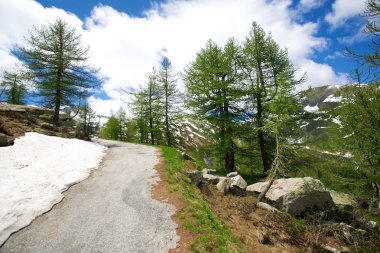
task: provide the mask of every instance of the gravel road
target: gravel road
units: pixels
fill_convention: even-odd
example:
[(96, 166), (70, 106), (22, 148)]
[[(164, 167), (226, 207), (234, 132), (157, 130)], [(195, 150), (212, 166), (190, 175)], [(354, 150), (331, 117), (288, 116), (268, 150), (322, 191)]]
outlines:
[(109, 141), (98, 140), (101, 144), (109, 146), (107, 154), (100, 167), (86, 180), (70, 188), (65, 194), (64, 201), (54, 206), (52, 210), (39, 217), (29, 226), (12, 235), (0, 249), (0, 253), (11, 252), (112, 252), (150, 252), (168, 252), (170, 248), (175, 248), (179, 238), (176, 233), (176, 225), (169, 217), (175, 213), (175, 208), (171, 205), (151, 199), (150, 186), (158, 179), (153, 168), (158, 162), (155, 148), (146, 146)]

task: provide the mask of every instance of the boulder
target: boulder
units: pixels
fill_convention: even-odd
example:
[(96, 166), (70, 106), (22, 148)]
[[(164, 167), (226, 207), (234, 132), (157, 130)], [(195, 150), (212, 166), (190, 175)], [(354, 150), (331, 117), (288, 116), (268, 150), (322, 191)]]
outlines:
[(245, 191), (247, 187), (247, 184), (245, 180), (239, 175), (230, 178), (230, 189), (231, 193), (232, 193), (237, 196), (242, 196), (246, 195), (246, 193)]
[(335, 205), (342, 210), (349, 211), (353, 211), (356, 204), (355, 200), (349, 195), (344, 193), (332, 190), (329, 190), (329, 192)]
[(222, 178), (214, 175), (208, 174), (202, 174), (203, 179), (210, 184), (215, 185), (217, 185), (221, 179), (224, 179)]
[[(327, 209), (335, 205), (330, 194), (319, 180), (308, 177), (304, 178), (297, 178), (279, 179), (275, 180), (265, 197), (269, 201), (276, 207), (289, 213), (294, 216), (300, 216), (306, 211), (315, 209), (320, 210)], [(267, 187), (268, 182), (261, 182), (248, 186), (246, 190), (249, 193), (259, 193)]]
[(227, 174), (227, 177), (234, 177), (238, 175), (238, 172), (231, 172)]
[(224, 178), (220, 180), (216, 186), (219, 192), (220, 192), (225, 195), (230, 189), (230, 180), (231, 182), (230, 178)]
[(202, 170), (202, 174), (208, 174), (215, 175), (216, 174), (216, 170), (210, 169), (205, 168), (205, 169)]
[(0, 134), (0, 147), (8, 146), (9, 145), (8, 140), (8, 138), (5, 134), (1, 133)]
[(198, 186), (201, 183), (202, 179), (202, 175), (200, 171), (191, 171), (186, 173), (189, 178), (191, 179), (192, 183), (193, 183)]
[(257, 205), (257, 207), (263, 209), (274, 212), (281, 212), (278, 209), (266, 203), (262, 202), (258, 202)]

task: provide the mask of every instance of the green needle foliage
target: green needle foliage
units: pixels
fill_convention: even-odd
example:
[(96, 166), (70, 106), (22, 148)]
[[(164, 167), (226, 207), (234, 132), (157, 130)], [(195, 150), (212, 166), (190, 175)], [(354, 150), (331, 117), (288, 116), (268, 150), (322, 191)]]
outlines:
[(26, 83), (28, 80), (28, 76), (26, 73), (18, 71), (12, 72), (4, 71), (1, 83), (0, 84), (0, 100), (3, 96), (5, 101), (12, 104), (24, 104), (25, 102), (25, 97), (27, 93)]
[(70, 28), (68, 24), (62, 20), (57, 20), (53, 23), (42, 27), (33, 31), (27, 39), (27, 46), (19, 48), (15, 53), (22, 62), (30, 69), (34, 76), (34, 80), (37, 90), (37, 95), (42, 98), (42, 104), (55, 110), (53, 120), (56, 125), (59, 125), (59, 114), (62, 106), (71, 106), (78, 105), (80, 100), (89, 96), (90, 90), (100, 82), (95, 75), (98, 71), (88, 66), (88, 48), (81, 45), (81, 37), (74, 28)]
[(206, 120), (211, 124), (213, 129), (216, 131), (215, 146), (218, 156), (223, 157), (225, 164), (225, 169), (228, 173), (235, 170), (235, 150), (236, 146), (235, 141), (239, 119), (242, 117), (242, 103), (239, 103), (244, 95), (240, 85), (241, 76), (238, 70), (238, 59), (240, 56), (240, 49), (237, 43), (232, 39), (227, 42), (223, 49), (209, 39), (205, 47), (197, 54), (196, 58), (185, 71), (185, 79), (187, 102), (199, 118)]
[[(248, 103), (249, 108), (247, 111), (252, 120), (251, 131), (258, 143), (263, 169), (263, 174), (266, 176), (271, 167), (271, 159), (273, 151), (270, 146), (270, 136), (265, 132), (263, 128), (265, 124), (274, 115), (270, 108), (272, 103), (276, 103), (279, 97), (282, 97), (282, 101), (293, 101), (295, 96), (290, 92), (295, 90), (295, 86), (305, 81), (303, 77), (299, 79), (295, 77), (296, 71), (290, 61), (286, 50), (280, 48), (278, 44), (272, 39), (271, 35), (266, 33), (258, 24), (253, 22), (250, 32), (243, 44), (243, 53), (241, 65), (241, 69), (244, 74), (244, 78), (243, 85), (249, 96)], [(283, 106), (291, 111), (294, 104), (285, 104), (284, 102)]]

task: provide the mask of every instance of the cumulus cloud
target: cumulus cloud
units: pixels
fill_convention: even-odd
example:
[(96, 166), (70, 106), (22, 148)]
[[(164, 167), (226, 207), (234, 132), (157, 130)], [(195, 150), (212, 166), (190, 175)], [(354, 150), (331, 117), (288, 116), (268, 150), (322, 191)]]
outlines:
[(365, 11), (366, 1), (362, 0), (335, 0), (335, 1), (332, 6), (332, 12), (328, 13), (325, 18), (326, 21), (334, 28), (344, 25), (347, 20)]
[(9, 53), (16, 44), (22, 46), (23, 46), (25, 41), (24, 38), (33, 29), (33, 25), (37, 27), (48, 22), (51, 22), (58, 18), (62, 18), (72, 26), (80, 30), (83, 22), (76, 16), (61, 9), (53, 8), (45, 8), (41, 5), (33, 0), (14, 0), (10, 1), (6, 0), (0, 0), (0, 32), (1, 30), (0, 39), (0, 71), (13, 69), (17, 59)]
[[(209, 38), (220, 44), (224, 44), (231, 36), (243, 42), (249, 30), (252, 21), (257, 21), (266, 31), (270, 32), (276, 41), (283, 47), (287, 47), (291, 59), (295, 65), (308, 73), (308, 81), (306, 85), (318, 86), (328, 84), (342, 83), (344, 79), (341, 74), (335, 72), (329, 65), (317, 63), (309, 59), (314, 53), (325, 49), (327, 45), (327, 40), (316, 36), (320, 24), (309, 22), (298, 23), (293, 17), (291, 8), (292, 0), (275, 1), (259, 0), (169, 0), (163, 3), (154, 5), (140, 17), (131, 16), (107, 6), (101, 5), (95, 6), (90, 16), (86, 18), (83, 22), (73, 14), (60, 9), (52, 8), (45, 8), (35, 1), (29, 0), (0, 0), (0, 28), (4, 36), (0, 36), (0, 55), (4, 55), (9, 59), (0, 61), (0, 69), (14, 60), (9, 53), (10, 48), (16, 43), (20, 43), (22, 38), (33, 25), (39, 25), (60, 16), (78, 29), (83, 35), (83, 41), (90, 46), (91, 65), (101, 68), (101, 75), (107, 78), (101, 89), (112, 99), (108, 101), (93, 97), (89, 99), (91, 105), (101, 114), (108, 114), (111, 108), (115, 111), (122, 105), (122, 100), (125, 96), (120, 89), (135, 89), (146, 82), (146, 75), (154, 66), (158, 67), (163, 55), (169, 57), (177, 70), (181, 70), (195, 58), (196, 54)], [(307, 4), (316, 7), (320, 1), (308, 0), (301, 0), (301, 4)], [(11, 29), (8, 24), (14, 24)]]

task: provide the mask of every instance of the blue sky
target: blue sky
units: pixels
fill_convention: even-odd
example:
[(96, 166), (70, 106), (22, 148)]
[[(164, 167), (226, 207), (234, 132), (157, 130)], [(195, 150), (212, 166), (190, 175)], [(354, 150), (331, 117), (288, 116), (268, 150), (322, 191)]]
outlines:
[(349, 73), (355, 66), (352, 60), (342, 56), (343, 47), (349, 46), (360, 52), (367, 50), (365, 38), (361, 32), (366, 21), (358, 15), (364, 11), (365, 0), (172, 0), (158, 1), (106, 0), (102, 1), (92, 0), (0, 0), (0, 71), (10, 69), (18, 62), (10, 53), (14, 45), (23, 45), (25, 37), (32, 28), (51, 22), (58, 18), (64, 19), (82, 35), (83, 44), (90, 46), (90, 65), (101, 69), (100, 74), (105, 81), (95, 95), (89, 99), (90, 104), (101, 114), (107, 114), (111, 109), (115, 111), (123, 105), (122, 101), (127, 99), (120, 89), (135, 89), (146, 83), (146, 75), (153, 67), (157, 67), (164, 56), (170, 58), (174, 68), (180, 71), (195, 58), (196, 54), (209, 38), (222, 46), (230, 36), (242, 42), (249, 31), (252, 20), (258, 22), (281, 46), (288, 48), (290, 58), (301, 73), (307, 72), (308, 80), (302, 87), (342, 84), (349, 82)]

